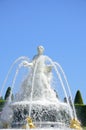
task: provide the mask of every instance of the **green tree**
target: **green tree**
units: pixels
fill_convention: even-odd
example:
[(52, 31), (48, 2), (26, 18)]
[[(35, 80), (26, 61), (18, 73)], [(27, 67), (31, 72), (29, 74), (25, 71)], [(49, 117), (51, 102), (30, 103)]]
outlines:
[(11, 87), (8, 87), (4, 98), (6, 101), (10, 95), (11, 91)]
[(74, 101), (74, 104), (83, 104), (83, 101), (80, 90), (79, 89), (76, 93)]

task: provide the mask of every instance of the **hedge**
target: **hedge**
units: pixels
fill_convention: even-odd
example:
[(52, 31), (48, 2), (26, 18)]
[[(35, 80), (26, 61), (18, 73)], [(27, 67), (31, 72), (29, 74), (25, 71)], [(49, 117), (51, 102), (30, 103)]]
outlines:
[(75, 104), (76, 113), (78, 118), (82, 125), (82, 126), (86, 126), (86, 105), (81, 104), (83, 105), (77, 104)]
[(0, 111), (2, 111), (4, 105), (6, 101), (7, 100), (0, 100)]

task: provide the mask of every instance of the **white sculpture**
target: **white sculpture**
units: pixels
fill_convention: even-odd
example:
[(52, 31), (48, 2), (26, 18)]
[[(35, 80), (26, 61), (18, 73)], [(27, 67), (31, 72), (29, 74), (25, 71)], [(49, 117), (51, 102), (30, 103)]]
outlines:
[[(43, 46), (39, 46), (37, 47), (38, 53), (38, 54), (34, 56), (32, 62), (23, 61), (23, 63), (22, 61), (23, 66), (28, 67), (34, 67), (38, 58), (43, 55), (44, 49), (44, 47)], [(51, 72), (52, 68), (52, 66), (50, 65), (45, 66), (45, 62), (44, 64), (45, 60), (44, 62), (43, 58), (41, 62), (40, 60), (38, 64), (40, 65), (38, 65), (40, 69), (40, 66), (42, 70), (40, 71), (44, 70), (45, 73)], [(44, 67), (44, 68), (43, 69), (43, 67)]]
[[(27, 78), (24, 82), (21, 88), (22, 91), (21, 94), (26, 96), (25, 97), (25, 98), (29, 97), (28, 101), (30, 98), (32, 89), (32, 85), (35, 85), (33, 86), (34, 88), (32, 94), (33, 92), (33, 99), (36, 100), (41, 99), (39, 98), (45, 99), (52, 100), (52, 98), (55, 98), (56, 100), (56, 94), (52, 88), (51, 89), (52, 73), (52, 65), (48, 64), (46, 64), (46, 59), (44, 55), (43, 57), (44, 47), (42, 46), (38, 46), (37, 49), (38, 52), (37, 55), (34, 56), (32, 61), (31, 62), (23, 61), (22, 64), (25, 68), (26, 67), (30, 68), (30, 72)], [(24, 97), (21, 98), (24, 99)], [(34, 73), (35, 71), (35, 75)], [(34, 77), (34, 81), (33, 79)], [(19, 97), (18, 98), (19, 100)]]
[(34, 66), (38, 58), (43, 54), (44, 50), (43, 46), (39, 46), (37, 47), (38, 53), (38, 54), (34, 56), (32, 62), (28, 63), (30, 62), (24, 61), (22, 63), (25, 67), (28, 66), (26, 67)]

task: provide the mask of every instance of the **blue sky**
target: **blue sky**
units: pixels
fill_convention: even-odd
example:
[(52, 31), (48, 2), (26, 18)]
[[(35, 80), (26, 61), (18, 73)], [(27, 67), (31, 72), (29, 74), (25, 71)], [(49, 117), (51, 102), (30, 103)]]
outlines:
[(31, 59), (36, 53), (36, 47), (39, 45), (43, 45), (45, 48), (45, 54), (52, 58), (55, 61), (59, 62), (63, 68), (65, 72), (73, 94), (74, 97), (76, 92), (78, 89), (81, 91), (85, 104), (86, 102), (86, 90), (85, 92), (86, 84), (86, 1), (84, 0), (0, 0), (0, 62), (1, 60), (0, 67), (0, 88), (2, 84), (7, 73), (9, 68), (15, 59), (23, 55), (27, 56)]

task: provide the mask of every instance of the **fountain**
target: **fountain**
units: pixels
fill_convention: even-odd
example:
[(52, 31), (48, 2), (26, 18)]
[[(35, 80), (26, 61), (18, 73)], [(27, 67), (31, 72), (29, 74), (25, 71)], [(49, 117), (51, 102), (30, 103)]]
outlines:
[[(5, 105), (1, 114), (0, 121), (0, 127), (3, 128), (8, 128), (19, 129), (28, 128), (47, 129), (57, 129), (59, 130), (70, 129), (70, 121), (74, 119), (77, 119), (75, 110), (74, 106), (72, 102), (72, 98), (70, 89), (65, 75), (63, 70), (59, 64), (55, 62), (54, 62), (47, 56), (43, 55), (44, 49), (42, 46), (38, 46), (38, 54), (34, 56), (32, 61), (31, 61), (26, 57), (21, 57), (16, 60), (12, 65), (3, 84), (1, 92), (2, 92), (4, 87), (11, 72), (15, 64), (19, 62), (18, 66), (15, 73), (14, 78), (12, 83), (11, 92), (6, 104)], [(27, 68), (28, 70), (28, 74), (24, 79), (21, 85), (19, 90), (16, 92), (14, 92), (15, 87), (15, 83), (18, 75), (21, 68)], [(58, 91), (56, 92), (55, 88), (53, 88), (54, 84), (53, 82), (54, 76), (55, 75), (56, 80), (57, 78), (60, 84), (60, 87), (56, 88), (58, 90), (58, 88), (62, 88), (62, 90)], [(64, 95), (66, 99), (66, 102), (64, 102), (60, 99), (59, 94), (62, 91), (63, 91)], [(71, 124), (71, 128), (76, 128), (72, 126), (74, 125), (73, 121)], [(71, 102), (70, 104), (69, 98), (70, 97)], [(12, 99), (12, 95), (14, 95), (13, 97)], [(62, 78), (63, 75), (63, 80)], [(69, 91), (69, 96), (68, 94)]]

